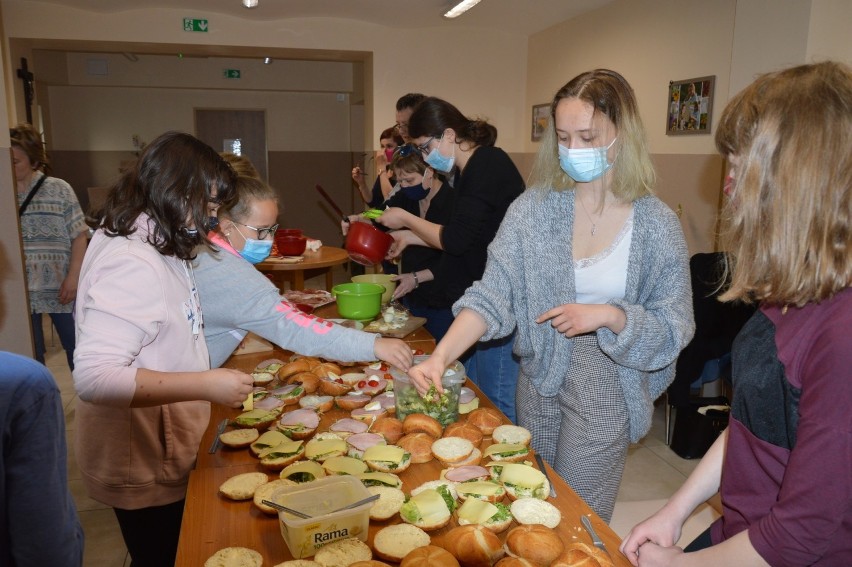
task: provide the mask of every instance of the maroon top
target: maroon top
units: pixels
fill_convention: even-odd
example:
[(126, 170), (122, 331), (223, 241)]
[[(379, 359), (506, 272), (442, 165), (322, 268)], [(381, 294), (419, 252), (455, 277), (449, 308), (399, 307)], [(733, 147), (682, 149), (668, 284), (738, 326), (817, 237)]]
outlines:
[(825, 566), (852, 565), (852, 288), (848, 288), (828, 301), (782, 312), (778, 307), (762, 307), (740, 332), (733, 346), (734, 398), (720, 489), (724, 508), (723, 517), (713, 525), (712, 538), (715, 544), (747, 529), (752, 546), (772, 566), (816, 565)]

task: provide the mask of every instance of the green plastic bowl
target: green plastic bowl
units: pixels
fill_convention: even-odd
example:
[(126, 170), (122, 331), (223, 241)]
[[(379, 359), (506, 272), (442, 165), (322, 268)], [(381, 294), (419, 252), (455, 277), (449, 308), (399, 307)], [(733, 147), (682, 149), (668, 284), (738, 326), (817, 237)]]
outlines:
[(396, 288), (397, 282), (391, 279), (396, 275), (392, 274), (364, 274), (351, 277), (351, 281), (355, 283), (372, 283), (384, 286), (385, 292), (383, 293), (381, 302), (383, 305), (389, 303)]
[(362, 321), (375, 319), (381, 309), (381, 298), (385, 290), (384, 286), (371, 283), (345, 283), (332, 287), (331, 293), (335, 296), (340, 317)]

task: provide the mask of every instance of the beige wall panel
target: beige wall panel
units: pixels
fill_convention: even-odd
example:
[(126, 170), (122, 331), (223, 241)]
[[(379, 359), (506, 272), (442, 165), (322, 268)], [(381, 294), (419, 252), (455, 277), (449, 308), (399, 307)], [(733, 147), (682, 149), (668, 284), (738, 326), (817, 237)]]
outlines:
[(216, 90), (73, 87), (50, 87), (51, 99), (56, 102), (51, 114), (51, 150), (132, 151), (131, 137), (135, 134), (149, 142), (158, 135), (168, 130), (194, 131), (193, 108), (267, 110), (267, 143), (270, 150), (302, 151), (306, 150), (349, 151), (349, 100), (338, 101), (335, 93), (295, 93), (264, 91), (241, 92)]
[(681, 223), (686, 239), (690, 255), (700, 252), (716, 251), (716, 228), (723, 176), (724, 160), (717, 154), (696, 155), (692, 154), (653, 154), (653, 158), (658, 177), (656, 190), (657, 196), (675, 211), (681, 210)]
[(806, 60), (808, 62), (834, 59), (852, 65), (852, 42), (850, 38), (850, 28), (852, 28), (852, 0), (813, 0), (809, 25)]
[[(527, 89), (529, 105), (549, 102), (560, 87), (579, 73), (599, 67), (611, 68), (624, 75), (635, 91), (653, 153), (707, 154), (714, 151), (711, 135), (669, 137), (665, 135), (667, 104), (669, 81), (716, 75), (716, 95), (727, 93), (727, 85), (736, 0), (672, 0), (645, 2), (618, 0), (601, 9), (560, 24), (530, 37)], [(718, 118), (717, 107), (714, 103), (713, 128)], [(527, 122), (531, 122), (531, 108), (526, 108)], [(528, 141), (527, 148), (536, 148), (537, 144)]]
[(135, 159), (133, 153), (126, 151), (102, 151), (54, 150), (49, 153), (52, 166), (52, 175), (68, 182), (75, 191), (84, 212), (89, 212), (89, 201), (88, 188), (110, 186), (119, 178), (122, 163)]

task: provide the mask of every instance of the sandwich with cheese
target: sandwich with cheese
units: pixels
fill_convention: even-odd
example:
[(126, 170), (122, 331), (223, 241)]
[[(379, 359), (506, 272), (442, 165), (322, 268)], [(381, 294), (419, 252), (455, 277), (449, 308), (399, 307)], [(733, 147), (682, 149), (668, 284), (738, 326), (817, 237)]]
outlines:
[(498, 534), (507, 529), (512, 522), (513, 518), (512, 514), (508, 506), (499, 502), (494, 503), (469, 497), (456, 511), (456, 517), (459, 525), (478, 524), (483, 526)]
[(444, 526), (449, 522), (456, 507), (455, 501), (446, 486), (440, 486), (434, 489), (424, 490), (415, 495), (410, 497), (400, 509), (400, 516), (405, 522), (416, 526), (425, 531), (436, 530)]
[(364, 462), (359, 459), (347, 456), (339, 456), (329, 458), (323, 461), (322, 465), (328, 475), (357, 475), (366, 472), (368, 467)]
[(259, 454), (261, 466), (270, 470), (279, 471), (288, 465), (302, 458), (305, 453), (305, 446), (303, 441), (299, 440), (292, 440), (288, 438), (286, 440), (272, 447), (268, 447), (261, 450)]
[(248, 428), (265, 429), (272, 425), (279, 416), (280, 412), (276, 410), (253, 409), (237, 416), (234, 420), (233, 425), (242, 428)]
[(468, 499), (475, 499), (493, 503), (499, 502), (503, 500), (506, 494), (506, 489), (499, 482), (492, 480), (481, 480), (476, 479), (469, 481), (456, 484), (456, 490), (460, 499), (464, 501)]
[(287, 479), (299, 483), (311, 482), (315, 480), (326, 476), (326, 472), (319, 463), (312, 461), (305, 461), (303, 460), (292, 464), (284, 468), (279, 475), (281, 479)]
[(380, 472), (399, 473), (407, 469), (411, 463), (411, 454), (405, 451), (402, 447), (394, 445), (381, 445), (377, 444), (370, 447), (363, 452), (363, 459), (372, 470)]
[(492, 462), (487, 465), (491, 470), (492, 478), (499, 481), (504, 487), (511, 500), (526, 497), (531, 497), (545, 500), (549, 495), (550, 485), (543, 473), (534, 467), (525, 464), (515, 463)]
[(483, 452), (483, 456), (488, 457), (493, 461), (512, 462), (519, 462), (525, 460), (530, 454), (530, 450), (528, 446), (520, 443), (495, 443), (486, 448)]
[(259, 457), (263, 450), (276, 446), (290, 439), (280, 431), (267, 431), (259, 436), (249, 447), (250, 451), (255, 457)]
[(313, 461), (322, 462), (330, 458), (345, 455), (348, 447), (343, 439), (318, 439), (314, 438), (307, 442), (305, 448), (305, 457)]
[(378, 486), (384, 486), (398, 489), (402, 487), (402, 482), (400, 478), (394, 474), (390, 473), (372, 471), (360, 474), (355, 476), (367, 487)]

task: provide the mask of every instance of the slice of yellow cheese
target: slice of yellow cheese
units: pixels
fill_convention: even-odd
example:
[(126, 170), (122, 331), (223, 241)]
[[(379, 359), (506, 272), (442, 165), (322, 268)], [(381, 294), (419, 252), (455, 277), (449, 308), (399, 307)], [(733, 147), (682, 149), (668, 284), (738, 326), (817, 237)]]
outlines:
[(528, 449), (525, 445), (521, 444), (498, 443), (490, 445), (483, 453), (484, 458), (496, 454), (509, 453), (513, 453), (521, 451), (525, 451), (528, 452)]
[(535, 488), (543, 485), (545, 480), (544, 475), (538, 470), (530, 466), (519, 463), (507, 463), (503, 465), (499, 481), (517, 486), (528, 488)]
[(457, 492), (462, 494), (490, 496), (504, 492), (503, 487), (497, 483), (492, 481), (475, 481), (471, 482), (460, 483), (456, 485)]
[(237, 419), (250, 419), (255, 420), (266, 419), (268, 415), (275, 413), (269, 410), (257, 409), (253, 409), (243, 413), (239, 415)]
[(396, 488), (401, 488), (402, 483), (399, 477), (390, 473), (380, 472), (368, 472), (356, 475), (362, 481), (376, 481), (381, 483), (384, 485)]
[(439, 523), (446, 519), (450, 513), (444, 500), (440, 494), (435, 489), (426, 489), (411, 498), (419, 511), (424, 525), (430, 525)]
[(260, 451), (259, 456), (262, 459), (273, 454), (287, 455), (291, 455), (299, 451), (304, 441), (295, 441), (287, 439), (286, 441), (283, 441), (276, 445), (268, 447)]
[(262, 434), (252, 445), (256, 448), (269, 447), (273, 447), (289, 440), (287, 436), (278, 431), (269, 431)]
[(374, 461), (387, 462), (399, 464), (402, 460), (405, 452), (402, 447), (391, 445), (374, 445), (366, 450), (363, 455), (363, 461)]
[(250, 392), (247, 397), (242, 406), (244, 411), (252, 411), (254, 408), (254, 393)]
[(347, 449), (347, 446), (345, 441), (341, 439), (327, 439), (319, 440), (313, 439), (306, 444), (306, 457), (312, 459), (329, 453), (338, 452), (345, 453)]
[(345, 456), (339, 456), (328, 459), (323, 462), (323, 468), (331, 474), (340, 474), (357, 475), (365, 472), (367, 468), (366, 463), (356, 458)]
[(472, 524), (484, 524), (492, 517), (498, 513), (498, 508), (494, 505), (485, 501), (474, 499), (467, 499), (458, 511), (458, 518)]
[(320, 464), (313, 461), (307, 461), (303, 460), (288, 466), (281, 471), (280, 477), (285, 479), (297, 473), (308, 473), (314, 476), (315, 479), (327, 476), (326, 475), (325, 471)]

